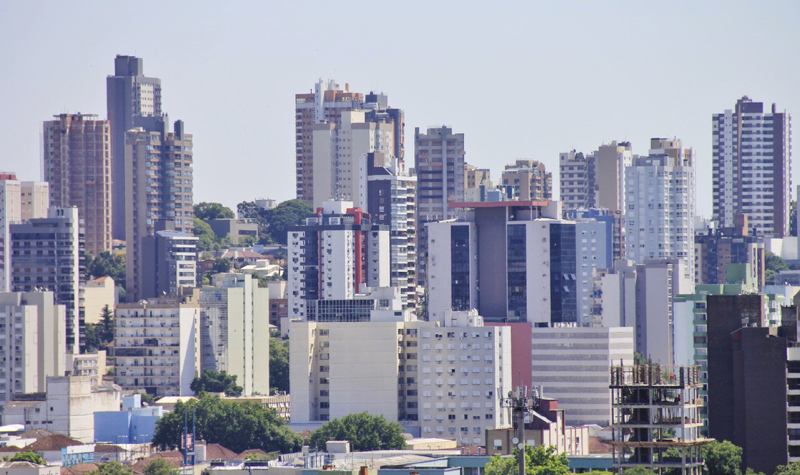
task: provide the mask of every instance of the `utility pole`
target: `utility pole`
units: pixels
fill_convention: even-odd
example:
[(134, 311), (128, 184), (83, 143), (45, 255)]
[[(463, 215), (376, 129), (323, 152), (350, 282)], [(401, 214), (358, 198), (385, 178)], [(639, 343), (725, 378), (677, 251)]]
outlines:
[(519, 452), (518, 461), (518, 475), (525, 475), (525, 430), (524, 426), (526, 414), (539, 408), (541, 401), (539, 388), (533, 388), (529, 394), (528, 386), (521, 386), (514, 391), (510, 391), (507, 397), (502, 399), (502, 407), (508, 407), (512, 409), (512, 418), (517, 430), (517, 436), (512, 439)]

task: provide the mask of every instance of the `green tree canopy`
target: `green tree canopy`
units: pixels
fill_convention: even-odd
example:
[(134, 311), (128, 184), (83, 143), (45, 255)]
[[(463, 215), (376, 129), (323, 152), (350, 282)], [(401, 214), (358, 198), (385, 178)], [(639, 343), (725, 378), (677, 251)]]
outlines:
[(82, 343), (88, 352), (93, 352), (97, 350), (107, 350), (109, 344), (114, 340), (114, 328), (113, 313), (107, 304), (102, 310), (100, 323), (94, 324), (85, 324), (85, 337)]
[(12, 462), (20, 461), (29, 462), (41, 465), (46, 465), (46, 463), (39, 454), (31, 450), (27, 450), (14, 454), (11, 458), (7, 459)]
[(199, 219), (206, 221), (217, 219), (229, 219), (236, 218), (232, 210), (219, 203), (213, 202), (202, 202), (194, 205), (194, 216)]
[(800, 475), (800, 462), (794, 462), (787, 465), (780, 465), (775, 469), (774, 475)]
[(198, 247), (199, 251), (212, 251), (220, 249), (217, 236), (213, 231), (208, 223), (196, 217), (193, 219), (193, 234), (199, 238)]
[(219, 258), (214, 260), (213, 267), (213, 271), (216, 273), (225, 273), (229, 272), (233, 266), (233, 264), (231, 260), (227, 258)]
[(133, 471), (130, 467), (124, 466), (121, 463), (114, 461), (111, 462), (101, 463), (98, 468), (99, 469), (88, 473), (88, 475), (133, 475)]
[[(556, 454), (556, 447), (548, 447), (540, 446), (532, 447), (526, 444), (525, 449), (525, 473), (533, 475), (570, 475), (567, 456), (563, 454)], [(513, 457), (504, 457), (497, 455), (493, 456), (487, 465), (485, 471), (486, 475), (518, 475), (519, 450), (515, 448)]]
[(169, 462), (163, 458), (154, 458), (149, 464), (145, 466), (143, 471), (144, 475), (178, 475), (178, 470)]
[(374, 416), (363, 412), (356, 414), (350, 414), (340, 419), (335, 419), (325, 424), (313, 432), (309, 440), (309, 445), (323, 451), (328, 440), (349, 440), (352, 450), (359, 451), (405, 449), (405, 440), (402, 434), (402, 428), (396, 423), (391, 423), (381, 416)]
[(654, 475), (656, 474), (652, 471), (644, 467), (639, 466), (632, 468), (628, 469), (623, 472), (623, 475)]
[(788, 270), (789, 268), (785, 261), (780, 257), (766, 250), (765, 255), (765, 283), (773, 283), (778, 272), (782, 270)]
[(276, 391), (289, 392), (289, 354), (288, 341), (284, 341), (276, 338), (270, 338), (270, 358), (269, 362), (270, 380), (270, 389)]
[(267, 232), (272, 241), (279, 243), (286, 244), (288, 228), (294, 226), (301, 224), (309, 216), (313, 213), (313, 208), (310, 203), (300, 200), (295, 199), (282, 202), (276, 207), (266, 211), (265, 216), (268, 225)]
[(704, 474), (709, 475), (741, 475), (742, 449), (729, 441), (714, 441), (714, 442), (704, 445), (702, 449), (702, 455), (704, 459)]
[(259, 449), (269, 452), (289, 453), (298, 451), (302, 445), (303, 439), (287, 427), (284, 421), (274, 409), (268, 409), (259, 404), (248, 402), (244, 403), (227, 400), (222, 400), (218, 397), (207, 394), (201, 394), (200, 399), (176, 404), (174, 410), (166, 414), (158, 421), (152, 441), (152, 445), (162, 450), (178, 449), (183, 432), (185, 414), (191, 422), (193, 412), (196, 418), (196, 438), (204, 440), (209, 443), (218, 443), (236, 452), (241, 452), (248, 449)]
[(237, 376), (227, 374), (226, 371), (218, 372), (211, 370), (203, 370), (200, 376), (194, 378), (190, 385), (190, 389), (196, 394), (203, 392), (225, 393), (228, 396), (234, 397), (241, 396), (244, 388), (236, 384)]
[(96, 278), (108, 276), (114, 279), (116, 284), (125, 285), (125, 253), (112, 254), (107, 251), (102, 251), (95, 258), (87, 253), (85, 265), (86, 276)]

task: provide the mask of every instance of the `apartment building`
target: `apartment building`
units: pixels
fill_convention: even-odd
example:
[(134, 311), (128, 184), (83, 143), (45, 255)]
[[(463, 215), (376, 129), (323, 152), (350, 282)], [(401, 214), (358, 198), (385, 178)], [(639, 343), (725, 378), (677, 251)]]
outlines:
[(45, 377), (62, 375), (66, 369), (67, 342), (66, 327), (66, 306), (55, 304), (55, 294), (51, 291), (41, 292), (0, 292), (0, 406), (9, 401), (17, 394), (45, 391)]
[(197, 263), (199, 238), (188, 233), (169, 230), (162, 230), (142, 239), (142, 272), (135, 276), (139, 281), (135, 288), (140, 289), (139, 298), (150, 298), (165, 295), (177, 295), (183, 287), (196, 287), (198, 283), (198, 276)]
[(471, 189), (476, 188), (483, 184), (491, 181), (491, 173), (489, 169), (485, 168), (478, 168), (473, 165), (465, 163), (464, 168), (464, 172), (465, 176), (464, 181), (465, 185), (465, 189)]
[(544, 395), (557, 400), (559, 408), (563, 409), (567, 424), (576, 426), (594, 424), (606, 427), (611, 419), (610, 369), (614, 365), (633, 364), (634, 350), (633, 328), (620, 327), (581, 327), (565, 326), (533, 327), (531, 331), (532, 369), (532, 382), (541, 387)]
[(84, 226), (85, 250), (94, 255), (112, 249), (111, 154), (111, 126), (108, 120), (98, 120), (96, 114), (62, 114), (54, 116), (56, 120), (45, 121), (43, 125), (43, 161), (44, 178), (49, 184), (51, 206), (64, 208), (76, 206)]
[(619, 142), (613, 141), (609, 144), (601, 145), (596, 151), (586, 154), (574, 150), (569, 152), (561, 153), (559, 158), (560, 170), (560, 189), (564, 210), (569, 211), (578, 209), (599, 208), (606, 209), (612, 212), (625, 212), (625, 169), (632, 164), (633, 156), (630, 142)]
[(340, 201), (326, 201), (314, 217), (307, 218), (304, 225), (289, 228), (287, 260), (288, 266), (289, 318), (305, 318), (306, 300), (350, 299), (361, 290), (362, 284), (371, 287), (388, 287), (390, 282), (390, 232), (388, 226), (371, 224), (370, 215), (359, 208), (353, 208), (352, 202)]
[(552, 199), (552, 173), (546, 171), (544, 163), (534, 160), (516, 160), (515, 164), (505, 166), (501, 177), (503, 186), (511, 187), (514, 191), (514, 196), (521, 201), (547, 201)]
[(333, 80), (324, 81), (321, 79), (315, 84), (313, 92), (295, 95), (296, 121), (296, 178), (297, 198), (311, 203), (314, 199), (314, 150), (313, 131), (315, 125), (325, 123), (336, 125), (341, 123), (343, 112), (360, 109), (364, 99), (363, 94), (350, 92), (348, 83), (342, 88)]
[(565, 211), (583, 209), (596, 208), (596, 163), (594, 154), (585, 155), (584, 153), (573, 150), (559, 154), (559, 160), (560, 200)]
[(789, 217), (791, 197), (791, 116), (787, 111), (779, 112), (773, 103), (771, 110), (765, 111), (764, 105), (745, 96), (737, 101), (734, 109), (712, 115), (712, 134), (713, 156), (712, 161), (713, 217), (720, 227), (734, 227), (736, 215), (747, 214), (752, 234), (780, 238), (789, 234)]
[(269, 310), (270, 304), (269, 289), (258, 287), (258, 281), (248, 274), (235, 274), (229, 273), (215, 276), (215, 287), (204, 287), (200, 289), (199, 303), (200, 307), (200, 370), (224, 371), (231, 375), (237, 376), (237, 383), (243, 387), (243, 395), (249, 396), (255, 393), (269, 394)]
[(13, 223), (19, 223), (25, 220), (36, 218), (46, 218), (49, 207), (49, 186), (47, 182), (20, 182), (14, 173), (0, 173), (0, 291), (10, 291), (11, 279), (10, 244), (9, 225)]
[(190, 384), (194, 377), (199, 374), (200, 356), (200, 315), (199, 296), (195, 293), (174, 297), (166, 297), (118, 305), (115, 312), (115, 380), (125, 391), (144, 391), (155, 397), (192, 395)]
[(11, 289), (15, 292), (34, 292), (40, 290), (50, 290), (54, 292), (56, 304), (64, 305), (66, 313), (67, 352), (79, 354), (81, 346), (80, 336), (83, 320), (81, 301), (82, 297), (81, 280), (84, 273), (83, 262), (83, 231), (79, 223), (78, 208), (49, 208), (47, 218), (31, 219), (23, 223), (10, 225), (11, 261), (12, 272)]
[(184, 133), (183, 121), (176, 121), (172, 133), (167, 130), (167, 121), (162, 121), (160, 131), (151, 131), (141, 128), (128, 131), (125, 136), (126, 169), (125, 174), (128, 180), (124, 185), (127, 198), (125, 211), (126, 235), (126, 289), (129, 300), (141, 299), (144, 295), (142, 280), (152, 278), (145, 273), (142, 249), (142, 242), (145, 237), (155, 235), (157, 231), (164, 230), (165, 222), (171, 222), (171, 230), (191, 234), (193, 227), (193, 200), (192, 135)]
[(728, 283), (728, 269), (730, 264), (746, 264), (751, 277), (757, 284), (760, 289), (765, 283), (765, 241), (763, 237), (750, 235), (748, 215), (738, 215), (733, 228), (712, 229), (708, 228), (703, 232), (698, 229), (694, 239), (695, 245), (695, 281), (699, 284), (723, 284)]

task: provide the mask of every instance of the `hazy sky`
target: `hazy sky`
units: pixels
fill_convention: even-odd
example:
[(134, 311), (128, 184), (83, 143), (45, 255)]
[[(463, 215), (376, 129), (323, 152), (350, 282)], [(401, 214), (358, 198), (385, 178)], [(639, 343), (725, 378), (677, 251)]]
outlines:
[[(504, 165), (522, 157), (543, 160), (558, 186), (558, 153), (572, 149), (587, 152), (613, 140), (631, 140), (635, 153), (646, 153), (650, 136), (678, 137), (698, 151), (698, 211), (711, 215), (711, 114), (732, 108), (742, 94), (800, 115), (800, 1), (616, 1), (424, 2), (202, 1), (180, 2), (150, 1), (0, 1), (0, 170), (16, 171), (22, 180), (40, 179), (40, 122), (63, 112), (95, 113), (106, 118), (105, 77), (112, 73), (116, 53), (143, 57), (146, 75), (162, 79), (164, 109), (172, 120), (183, 119), (194, 139), (195, 201), (220, 201), (229, 206), (258, 197), (293, 198), (295, 193), (294, 93), (309, 91), (319, 78), (332, 78), (358, 92), (381, 91), (389, 95), (390, 105), (406, 110), (406, 165), (413, 166), (413, 128), (446, 124), (466, 135), (467, 162), (491, 169), (495, 178)], [(794, 185), (799, 184), (798, 167), (794, 167)]]

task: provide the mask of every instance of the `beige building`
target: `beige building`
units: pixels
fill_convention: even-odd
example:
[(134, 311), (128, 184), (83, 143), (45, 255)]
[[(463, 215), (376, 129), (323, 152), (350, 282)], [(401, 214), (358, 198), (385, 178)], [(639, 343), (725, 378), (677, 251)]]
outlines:
[(19, 223), (23, 220), (46, 217), (49, 206), (49, 185), (45, 182), (20, 182), (14, 173), (0, 173), (0, 292), (10, 291), (11, 273), (11, 264), (9, 259), (10, 253), (10, 244), (9, 225), (13, 223)]
[(144, 391), (155, 397), (191, 395), (190, 383), (199, 372), (199, 333), (200, 311), (198, 290), (176, 297), (166, 297), (133, 303), (117, 305), (115, 315), (115, 380), (126, 391)]
[(515, 164), (511, 165), (506, 165), (502, 175), (502, 186), (512, 186), (514, 190), (514, 196), (521, 201), (546, 201), (552, 199), (552, 173), (546, 171), (544, 163), (533, 160), (516, 160)]
[(98, 385), (103, 383), (103, 377), (107, 371), (107, 353), (104, 349), (95, 353), (75, 354), (69, 354), (66, 359), (67, 361), (66, 366), (73, 376), (88, 376), (93, 378)]
[(46, 377), (63, 375), (66, 368), (67, 339), (66, 334), (66, 311), (64, 305), (55, 305), (53, 292), (0, 292), (0, 406), (17, 394), (45, 391)]
[(77, 207), (85, 230), (85, 251), (95, 255), (103, 251), (110, 251), (112, 246), (111, 227), (112, 218), (111, 197), (111, 160), (110, 123), (106, 120), (97, 120), (95, 114), (62, 114), (54, 116), (56, 120), (45, 121), (43, 125), (43, 161), (44, 177), (50, 186), (50, 201), (53, 206), (62, 207)]
[(465, 188), (470, 190), (490, 181), (490, 169), (478, 168), (473, 165), (467, 164), (465, 163), (464, 167), (465, 179), (464, 177)]
[(84, 312), (84, 320), (86, 324), (95, 324), (101, 321), (101, 317), (104, 307), (108, 306), (112, 313), (116, 303), (116, 296), (115, 283), (112, 277), (107, 276), (89, 280), (84, 283), (84, 296), (83, 300)]
[(121, 388), (114, 384), (96, 385), (96, 379), (89, 376), (53, 376), (46, 379), (46, 394), (36, 393), (19, 395), (12, 401), (6, 404), (3, 411), (3, 424), (24, 424), (28, 430), (43, 429), (62, 434), (86, 443), (94, 443), (94, 412), (111, 411), (119, 411), (121, 406)]
[(324, 81), (320, 79), (311, 93), (295, 94), (296, 114), (296, 178), (297, 198), (309, 202), (314, 201), (314, 183), (313, 134), (314, 126), (325, 122), (335, 125), (341, 123), (343, 112), (360, 108), (363, 101), (363, 94), (350, 92), (348, 83), (342, 90), (334, 80)]
[[(126, 230), (126, 288), (129, 300), (142, 298), (142, 279), (152, 278), (144, 274), (142, 239), (169, 227), (172, 231), (192, 234), (193, 224), (192, 135), (184, 133), (183, 121), (175, 121), (173, 132), (167, 132), (165, 122), (163, 132), (148, 132), (141, 128), (131, 130), (126, 133), (125, 154), (126, 177), (125, 194), (127, 198), (125, 218)], [(175, 226), (167, 226), (168, 221)]]
[(596, 207), (617, 211), (625, 212), (625, 169), (632, 165), (633, 155), (630, 142), (621, 142), (613, 141), (609, 144), (601, 145), (595, 153), (597, 190), (596, 191)]
[(61, 475), (61, 467), (56, 465), (40, 465), (24, 461), (18, 461), (14, 462), (0, 462), (0, 473), (7, 475)]

